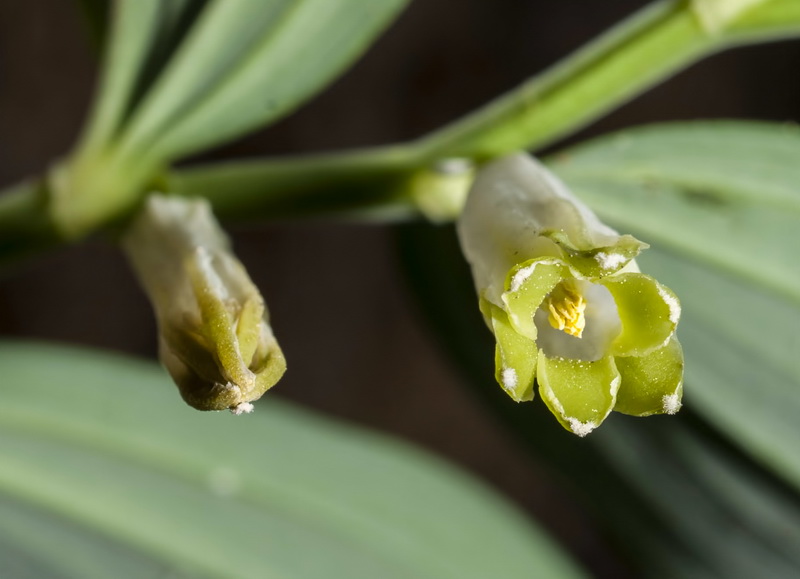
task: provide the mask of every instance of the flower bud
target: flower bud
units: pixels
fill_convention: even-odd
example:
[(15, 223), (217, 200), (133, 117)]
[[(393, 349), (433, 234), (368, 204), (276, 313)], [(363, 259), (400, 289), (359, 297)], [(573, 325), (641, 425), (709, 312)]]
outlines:
[(269, 325), (265, 303), (240, 261), (231, 253), (229, 240), (215, 219), (206, 200), (151, 195), (123, 237), (122, 244), (155, 310), (159, 331), (159, 356), (188, 404), (200, 410), (230, 410), (236, 414), (251, 411), (253, 402), (274, 385), (286, 370), (285, 360)]
[(515, 154), (490, 163), (478, 173), (458, 223), (459, 242), (471, 266), (482, 313), (496, 340), (496, 379), (514, 401), (532, 400), (535, 381), (546, 404), (565, 428), (583, 437), (599, 425), (612, 409), (637, 416), (678, 412), (682, 395), (683, 355), (674, 333), (680, 314), (680, 303), (671, 291), (640, 271), (632, 259), (647, 246), (629, 235), (621, 235), (603, 223), (540, 163), (525, 154)]

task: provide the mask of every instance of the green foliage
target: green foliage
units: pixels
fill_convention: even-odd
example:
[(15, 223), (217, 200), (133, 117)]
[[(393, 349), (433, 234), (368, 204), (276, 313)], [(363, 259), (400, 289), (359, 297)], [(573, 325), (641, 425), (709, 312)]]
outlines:
[(217, 0), (209, 2), (185, 40), (175, 52), (133, 115), (121, 145), (125, 149), (172, 159), (216, 145), (273, 122), (294, 109), (328, 83), (362, 53), (405, 4), (405, 0), (379, 0), (365, 4), (356, 0), (282, 0), (231, 2)]
[(39, 578), (72, 577), (77, 579), (155, 576), (155, 572), (178, 572), (178, 577), (273, 577), (307, 579), (444, 578), (569, 578), (582, 576), (544, 535), (521, 518), (510, 505), (464, 474), (408, 446), (316, 417), (272, 398), (250, 418), (203, 414), (179, 405), (165, 374), (151, 364), (73, 349), (5, 343), (0, 350), (2, 374), (0, 418), (0, 547), (11, 557), (4, 565), (35, 563)]
[(798, 326), (800, 322), (800, 226), (800, 131), (794, 127), (729, 121), (663, 125), (629, 130), (577, 147), (557, 157), (554, 168), (597, 212), (623, 229), (638, 232), (657, 248), (642, 256), (641, 266), (674, 289), (681, 299), (685, 314), (679, 334), (686, 352), (689, 403), (746, 449), (800, 489), (800, 427), (797, 418), (800, 414), (800, 367)]
[(405, 0), (377, 0), (366, 4), (357, 0), (211, 0), (129, 0), (116, 2), (110, 37), (103, 66), (101, 86), (84, 135), (69, 161), (51, 174), (52, 201), (51, 214), (56, 229), (65, 237), (80, 237), (107, 220), (131, 209), (156, 179), (163, 167), (182, 157), (218, 145), (274, 122), (300, 105), (335, 78), (362, 53), (405, 5)]

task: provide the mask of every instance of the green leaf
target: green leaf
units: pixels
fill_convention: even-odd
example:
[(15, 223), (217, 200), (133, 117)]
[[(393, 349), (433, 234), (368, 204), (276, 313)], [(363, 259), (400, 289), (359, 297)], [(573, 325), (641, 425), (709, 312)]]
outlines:
[[(171, 54), (186, 28), (205, 2), (205, 0), (119, 0), (113, 4), (110, 37), (103, 64), (101, 82), (82, 145), (84, 155), (107, 144), (122, 126), (125, 119)], [(84, 6), (93, 21), (93, 26), (97, 27), (102, 15), (96, 2), (83, 1)]]
[[(627, 540), (637, 544), (637, 556), (645, 567), (644, 576), (667, 579), (679, 577), (745, 579), (781, 579), (795, 575), (800, 565), (800, 511), (797, 494), (776, 483), (687, 416), (640, 419), (617, 416), (616, 423), (604, 425), (590, 440), (613, 468), (624, 473), (628, 489), (630, 504), (639, 496), (644, 502), (640, 507), (650, 512), (644, 517), (636, 512), (624, 532)], [(618, 495), (606, 516), (613, 517), (615, 511), (623, 519), (631, 514), (621, 512), (635, 508)], [(637, 531), (635, 520), (654, 517)]]
[(367, 3), (355, 0), (250, 0), (233, 3), (223, 0), (216, 0), (206, 10), (197, 28), (178, 53), (163, 80), (134, 121), (123, 147), (128, 151), (142, 151), (166, 159), (180, 157), (233, 139), (249, 131), (272, 122), (289, 113), (335, 78), (362, 53), (406, 4), (406, 0), (377, 0)]
[(0, 526), (0, 558), (4, 575), (16, 579), (28, 579), (118, 577), (122, 579), (132, 579), (167, 576), (182, 579), (206, 577), (197, 573), (185, 572), (130, 546), (114, 540), (99, 532), (88, 529), (77, 530), (74, 522), (47, 509), (36, 508), (3, 495), (0, 499), (0, 517), (3, 522)]
[(680, 298), (685, 312), (678, 333), (684, 347), (687, 364), (687, 401), (735, 441), (800, 490), (800, 421), (800, 336), (800, 268), (796, 265), (800, 249), (800, 130), (780, 125), (734, 122), (703, 122), (659, 126), (630, 130), (577, 148), (561, 156), (553, 166), (595, 210), (619, 228), (639, 232), (644, 239), (658, 245), (641, 256), (640, 267), (673, 289)]
[(159, 0), (143, 0), (136, 2), (120, 1), (115, 4), (112, 17), (110, 43), (105, 55), (97, 99), (92, 110), (84, 141), (84, 147), (88, 150), (101, 146), (110, 138), (118, 127), (125, 114), (133, 93), (139, 73), (143, 67), (149, 50), (155, 39), (159, 14)]
[(215, 89), (239, 63), (240, 59), (245, 59), (263, 37), (268, 36), (271, 30), (280, 24), (280, 20), (291, 7), (294, 0), (269, 0), (257, 2), (248, 0), (235, 2), (211, 2), (203, 12), (183, 44), (165, 68), (163, 74), (149, 93), (132, 121), (126, 138), (130, 147), (152, 141), (193, 104)]
[(800, 490), (800, 457), (797, 452), (800, 436), (800, 367), (798, 325), (800, 306), (753, 284), (710, 270), (703, 265), (673, 254), (655, 251), (641, 259), (641, 266), (669, 284), (682, 299), (684, 313), (678, 332), (686, 354), (687, 402), (706, 416), (757, 459), (772, 468)]
[(18, 567), (32, 561), (42, 569), (37, 577), (103, 578), (160, 576), (278, 578), (394, 578), (579, 577), (579, 573), (544, 536), (489, 490), (452, 468), (408, 446), (319, 418), (270, 397), (251, 417), (199, 413), (182, 406), (163, 372), (150, 364), (73, 349), (3, 343), (0, 353), (4, 379), (0, 385), (0, 552), (14, 552)]

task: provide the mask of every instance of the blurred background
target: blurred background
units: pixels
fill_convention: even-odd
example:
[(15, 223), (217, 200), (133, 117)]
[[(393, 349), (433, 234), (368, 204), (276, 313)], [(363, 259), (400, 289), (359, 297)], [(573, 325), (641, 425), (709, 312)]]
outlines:
[[(461, 385), (462, 378), (441, 352), (407, 289), (400, 271), (392, 228), (338, 223), (272, 223), (256, 228), (232, 229), (236, 250), (267, 299), (275, 331), (290, 363), (286, 378), (268, 395), (287, 398), (324, 413), (401, 437), (456, 462), (494, 486), (543, 523), (600, 576), (621, 577), (626, 573), (578, 504), (574, 503), (554, 475), (536, 464)], [(267, 155), (283, 155), (389, 143), (417, 137), (469, 111), (548, 66), (646, 3), (641, 1), (417, 0), (364, 58), (328, 90), (278, 125), (192, 162)], [(76, 3), (47, 0), (0, 1), (0, 188), (42, 171), (70, 148), (88, 108), (96, 78), (97, 58)], [(155, 327), (151, 311), (119, 251), (101, 238), (23, 263), (0, 280), (0, 336), (69, 342), (151, 358), (156, 355)], [(794, 123), (800, 118), (800, 41), (737, 49), (706, 60), (571, 138), (571, 142), (640, 123), (701, 118), (749, 118)]]

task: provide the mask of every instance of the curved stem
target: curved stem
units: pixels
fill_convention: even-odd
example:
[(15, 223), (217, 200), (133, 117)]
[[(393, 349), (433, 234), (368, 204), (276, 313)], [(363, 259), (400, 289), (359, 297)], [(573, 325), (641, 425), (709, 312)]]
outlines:
[(768, 41), (800, 34), (800, 8), (795, 0), (763, 0), (760, 4), (724, 23), (724, 28), (709, 29), (701, 20), (692, 2), (659, 2), (648, 6), (550, 69), (468, 115), (421, 139), (417, 144), (425, 156), (467, 156), (480, 160), (489, 159), (522, 149), (536, 150), (574, 132), (703, 57), (733, 45)]
[[(717, 30), (705, 27), (691, 2), (667, 1), (650, 5), (565, 60), (480, 109), (413, 143), (366, 151), (290, 159), (231, 162), (174, 172), (172, 183), (178, 193), (207, 196), (228, 217), (302, 216), (365, 208), (364, 216), (374, 220), (376, 207), (385, 207), (392, 218), (420, 215), (411, 182), (411, 173), (429, 168), (442, 159), (464, 156), (481, 162), (519, 149), (538, 149), (578, 129), (702, 57), (730, 46), (767, 41), (800, 35), (800, 3), (795, 0), (767, 0), (752, 6)], [(393, 183), (392, 189), (384, 189), (385, 183)], [(405, 170), (405, 181), (397, 180)]]

